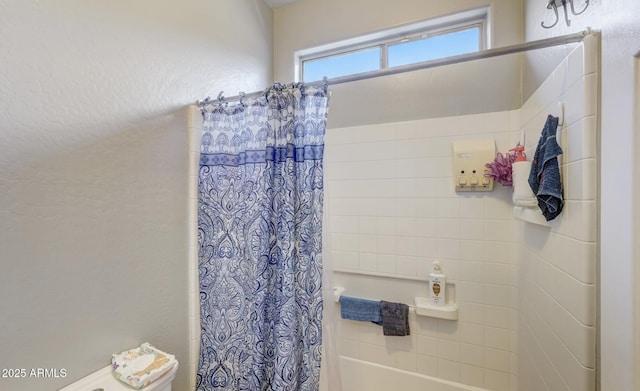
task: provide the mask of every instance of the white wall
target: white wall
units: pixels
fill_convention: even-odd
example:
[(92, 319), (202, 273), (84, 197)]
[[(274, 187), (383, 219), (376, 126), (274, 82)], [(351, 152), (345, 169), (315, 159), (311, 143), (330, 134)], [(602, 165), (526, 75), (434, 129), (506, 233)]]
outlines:
[(601, 391), (636, 390), (635, 375), (639, 364), (635, 354), (638, 343), (634, 329), (634, 314), (637, 308), (634, 304), (634, 289), (637, 285), (634, 271), (633, 232), (638, 230), (638, 222), (633, 219), (638, 197), (638, 187), (623, 178), (632, 178), (633, 169), (638, 163), (634, 161), (634, 118), (633, 113), (638, 101), (633, 88), (638, 84), (634, 80), (634, 56), (640, 49), (640, 2), (633, 0), (595, 1), (584, 15), (573, 18), (570, 28), (561, 21), (557, 27), (551, 30), (545, 30), (538, 27), (541, 20), (548, 17), (544, 7), (538, 1), (528, 0), (525, 4), (525, 36), (528, 40), (580, 30), (588, 25), (601, 32), (601, 113), (599, 146), (601, 159), (600, 204), (599, 260), (600, 264), (600, 343)]
[(519, 338), (518, 347), (520, 391), (578, 391), (595, 390), (596, 346), (596, 306), (597, 204), (598, 165), (597, 152), (597, 38), (589, 37), (569, 54), (524, 105), (521, 111), (521, 123), (527, 142), (527, 155), (532, 158), (548, 113), (558, 114), (557, 103), (562, 102), (564, 106), (564, 124), (560, 132), (561, 162), (565, 205), (563, 213), (545, 227), (526, 223), (523, 227), (519, 277)]
[[(332, 106), (350, 106), (349, 111), (332, 111), (328, 121), (329, 127), (343, 127), (375, 123), (396, 122), (428, 118), (518, 109), (522, 103), (520, 76), (520, 57), (511, 55), (498, 61), (468, 63), (463, 67), (455, 66), (390, 76), (373, 80), (333, 86)], [(410, 0), (399, 2), (360, 0), (303, 0), (275, 10), (275, 80), (292, 80), (294, 76), (294, 51), (300, 50), (405, 24), (437, 17), (469, 9), (490, 6), (489, 25), (490, 45), (497, 47), (522, 42), (522, 1), (502, 0), (475, 0), (428, 2), (417, 0)], [(384, 108), (389, 98), (399, 103), (393, 112)]]
[(0, 217), (0, 315), (0, 368), (66, 368), (68, 377), (56, 379), (0, 379), (0, 390), (56, 389), (109, 364), (112, 354), (148, 341), (176, 355), (181, 364), (175, 389), (188, 390), (189, 365), (188, 304), (187, 119), (185, 105), (224, 89), (229, 95), (263, 88), (272, 81), (272, 11), (260, 0), (232, 0), (179, 2), (125, 1), (62, 1), (0, 0)]

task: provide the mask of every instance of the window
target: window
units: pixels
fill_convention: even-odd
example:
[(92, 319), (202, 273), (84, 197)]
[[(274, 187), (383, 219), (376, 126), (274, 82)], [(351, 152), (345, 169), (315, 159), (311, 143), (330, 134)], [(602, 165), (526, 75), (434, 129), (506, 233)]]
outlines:
[(482, 8), (440, 18), (421, 22), (375, 33), (365, 36), (296, 52), (297, 80), (308, 82), (321, 80), (325, 77), (332, 78), (382, 70), (451, 56), (480, 51), (486, 48), (486, 32), (487, 8)]

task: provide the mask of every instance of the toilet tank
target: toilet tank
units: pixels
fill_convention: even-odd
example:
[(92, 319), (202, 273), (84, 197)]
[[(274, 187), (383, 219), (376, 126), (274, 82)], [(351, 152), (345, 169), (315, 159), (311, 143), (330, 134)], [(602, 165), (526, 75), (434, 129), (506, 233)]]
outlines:
[[(125, 384), (116, 378), (113, 374), (112, 366), (109, 365), (59, 390), (62, 391), (95, 391), (99, 390), (108, 391), (131, 391), (135, 389)], [(175, 365), (170, 371), (151, 384), (139, 390), (142, 391), (171, 391), (171, 384), (175, 377), (178, 365)]]

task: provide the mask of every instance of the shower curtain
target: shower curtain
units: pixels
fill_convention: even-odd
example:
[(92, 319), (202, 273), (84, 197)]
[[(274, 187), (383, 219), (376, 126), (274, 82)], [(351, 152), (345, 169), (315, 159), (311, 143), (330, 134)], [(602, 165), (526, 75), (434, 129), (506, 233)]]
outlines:
[(223, 102), (205, 104), (203, 110), (204, 121), (200, 161), (198, 223), (201, 332), (201, 347), (196, 390), (276, 390), (289, 391), (318, 390), (322, 344), (322, 248), (323, 152), (328, 103), (327, 86), (313, 87), (298, 83), (272, 85), (260, 98), (230, 106)]

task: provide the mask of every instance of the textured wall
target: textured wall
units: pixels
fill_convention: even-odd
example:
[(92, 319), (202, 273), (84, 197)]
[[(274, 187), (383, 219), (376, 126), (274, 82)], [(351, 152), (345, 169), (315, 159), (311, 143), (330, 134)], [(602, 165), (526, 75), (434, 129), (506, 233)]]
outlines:
[[(349, 105), (349, 111), (332, 110), (329, 119), (329, 127), (342, 127), (376, 123), (394, 122), (516, 109), (521, 107), (520, 56), (514, 55), (492, 62), (476, 62), (418, 72), (407, 73), (333, 87), (332, 107)], [(406, 24), (480, 7), (490, 6), (489, 39), (491, 47), (505, 46), (521, 42), (522, 32), (522, 1), (503, 0), (491, 1), (484, 0), (442, 1), (438, 2), (413, 0), (399, 2), (356, 0), (325, 0), (321, 1), (304, 0), (275, 10), (275, 74), (277, 80), (290, 80), (294, 78), (294, 51), (300, 50)], [(390, 99), (398, 103), (394, 111), (384, 108)]]
[(52, 1), (0, 0), (0, 199), (0, 353), (0, 368), (66, 368), (67, 378), (12, 380), (0, 377), (0, 389), (23, 390), (56, 389), (108, 364), (112, 354), (148, 341), (176, 355), (181, 362), (175, 390), (188, 390), (189, 346), (188, 326), (187, 199), (187, 122), (185, 105), (223, 89), (231, 96), (239, 90), (252, 91), (264, 88), (272, 79), (272, 11), (260, 0), (230, 0), (182, 2), (56, 0)]

